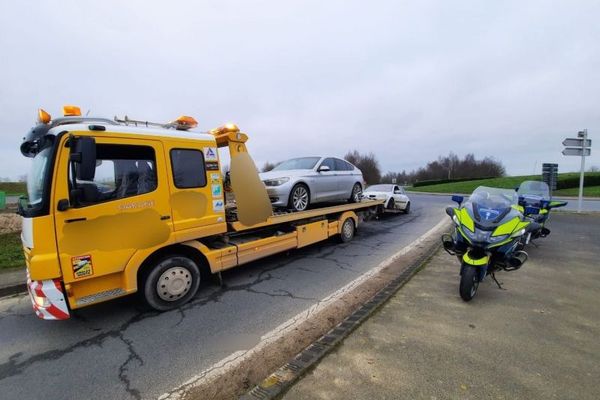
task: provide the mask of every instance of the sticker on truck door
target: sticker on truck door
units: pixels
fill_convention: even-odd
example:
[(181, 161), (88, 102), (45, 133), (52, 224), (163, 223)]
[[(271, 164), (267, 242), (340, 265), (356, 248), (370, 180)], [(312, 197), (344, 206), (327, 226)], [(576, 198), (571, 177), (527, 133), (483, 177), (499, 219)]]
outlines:
[(221, 198), (222, 196), (222, 188), (220, 184), (212, 184), (211, 187), (212, 197), (215, 198)]
[(213, 211), (216, 212), (220, 212), (224, 211), (224, 201), (222, 200), (213, 200)]
[(81, 256), (77, 256), (71, 258), (73, 269), (74, 278), (81, 278), (93, 275), (93, 270), (92, 259), (91, 255), (85, 255)]
[(218, 156), (217, 149), (214, 147), (206, 147), (208, 148), (204, 148), (204, 155), (205, 161), (218, 161)]

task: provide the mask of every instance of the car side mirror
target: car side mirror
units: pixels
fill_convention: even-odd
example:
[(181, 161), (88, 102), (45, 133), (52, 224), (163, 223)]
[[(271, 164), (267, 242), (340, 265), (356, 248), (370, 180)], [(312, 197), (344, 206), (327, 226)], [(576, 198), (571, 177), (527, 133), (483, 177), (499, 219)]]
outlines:
[(459, 195), (453, 195), (452, 197), (452, 201), (457, 202), (459, 206), (460, 208), (460, 206), (464, 200), (464, 197)]
[(323, 165), (318, 168), (318, 172), (326, 172), (330, 171), (330, 167), (325, 165)]

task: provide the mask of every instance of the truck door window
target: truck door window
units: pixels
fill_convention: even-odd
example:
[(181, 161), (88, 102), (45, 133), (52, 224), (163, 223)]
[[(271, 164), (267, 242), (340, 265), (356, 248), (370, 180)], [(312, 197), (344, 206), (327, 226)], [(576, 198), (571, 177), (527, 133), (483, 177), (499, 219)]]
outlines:
[(96, 144), (97, 159), (94, 181), (83, 181), (77, 180), (77, 188), (82, 191), (81, 202), (82, 207), (98, 203), (120, 199), (152, 192), (157, 188), (156, 166), (154, 149), (148, 146), (120, 145)]
[(170, 152), (174, 183), (177, 188), (197, 188), (206, 186), (206, 175), (203, 152), (198, 150), (186, 149), (172, 149)]

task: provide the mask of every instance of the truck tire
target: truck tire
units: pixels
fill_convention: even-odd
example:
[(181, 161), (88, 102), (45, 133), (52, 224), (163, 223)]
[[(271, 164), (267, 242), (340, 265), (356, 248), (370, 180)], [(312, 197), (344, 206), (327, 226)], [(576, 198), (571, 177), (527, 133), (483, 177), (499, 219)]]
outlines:
[(143, 301), (151, 308), (158, 311), (165, 311), (177, 308), (186, 303), (195, 295), (199, 287), (201, 278), (200, 271), (198, 265), (189, 258), (181, 255), (168, 255), (160, 259), (152, 265), (142, 277), (141, 282), (141, 292)]
[(350, 242), (353, 238), (355, 234), (355, 229), (356, 231), (354, 220), (351, 218), (346, 218), (342, 224), (342, 227), (340, 233), (340, 240), (343, 244), (344, 243)]

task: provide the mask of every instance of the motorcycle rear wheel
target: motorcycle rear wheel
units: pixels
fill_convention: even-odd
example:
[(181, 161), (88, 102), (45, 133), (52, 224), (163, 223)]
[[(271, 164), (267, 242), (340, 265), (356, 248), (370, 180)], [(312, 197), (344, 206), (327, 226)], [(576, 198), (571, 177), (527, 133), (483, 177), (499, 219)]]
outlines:
[(469, 265), (465, 265), (461, 277), (459, 288), (460, 297), (466, 302), (472, 300), (475, 296), (477, 292), (479, 284), (478, 272), (477, 268)]

